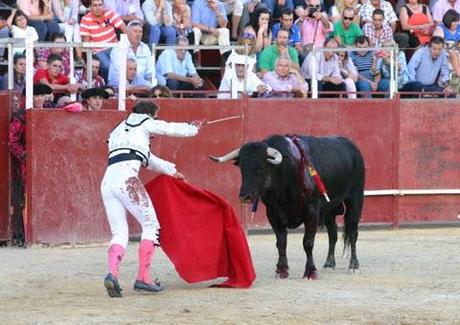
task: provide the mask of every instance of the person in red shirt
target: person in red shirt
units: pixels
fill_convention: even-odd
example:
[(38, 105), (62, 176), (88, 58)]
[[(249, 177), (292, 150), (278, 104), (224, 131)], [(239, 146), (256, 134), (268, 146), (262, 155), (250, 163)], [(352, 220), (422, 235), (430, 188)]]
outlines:
[(63, 65), (62, 57), (56, 54), (52, 54), (47, 58), (48, 69), (38, 69), (34, 76), (34, 83), (43, 84), (48, 86), (53, 90), (63, 90), (72, 93), (76, 93), (80, 89), (84, 89), (83, 85), (79, 84), (70, 84), (69, 78), (62, 73)]

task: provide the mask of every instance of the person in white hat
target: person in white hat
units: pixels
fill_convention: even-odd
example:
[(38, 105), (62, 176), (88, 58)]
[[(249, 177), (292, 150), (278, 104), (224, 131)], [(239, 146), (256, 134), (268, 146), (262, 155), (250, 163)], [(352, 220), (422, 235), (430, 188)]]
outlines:
[[(238, 93), (243, 92), (246, 88), (246, 92), (251, 96), (255, 93), (261, 94), (270, 92), (271, 90), (270, 86), (261, 81), (252, 70), (252, 61), (247, 56), (234, 53), (232, 53), (231, 68), (226, 70), (225, 72), (219, 88), (218, 99), (238, 98)], [(246, 82), (244, 81), (246, 76)]]

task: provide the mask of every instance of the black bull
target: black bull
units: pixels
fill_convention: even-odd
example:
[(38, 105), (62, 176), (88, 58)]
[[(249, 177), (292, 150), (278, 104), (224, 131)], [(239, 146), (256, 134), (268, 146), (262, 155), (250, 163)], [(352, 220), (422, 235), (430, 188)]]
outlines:
[(343, 137), (321, 137), (301, 136), (297, 138), (308, 161), (319, 173), (326, 187), (330, 200), (329, 204), (319, 192), (314, 181), (308, 172), (300, 169), (301, 163), (300, 151), (289, 137), (281, 135), (273, 135), (260, 142), (248, 143), (222, 157), (211, 157), (214, 161), (223, 162), (233, 159), (240, 168), (242, 177), (240, 197), (244, 202), (251, 202), (260, 197), (266, 206), (267, 216), (276, 236), (276, 244), (279, 256), (276, 272), (282, 279), (290, 276), (286, 252), (287, 238), (287, 228), (298, 228), (303, 222), (305, 229), (303, 244), (307, 259), (304, 276), (309, 279), (317, 279), (317, 272), (312, 253), (316, 231), (320, 220), (326, 224), (329, 240), (329, 249), (324, 268), (335, 268), (335, 245), (337, 241), (337, 231), (336, 216), (344, 213), (344, 237), (345, 247), (350, 247), (351, 251), (349, 269), (354, 270), (360, 268), (356, 253), (356, 243), (358, 236), (358, 226), (363, 205), (365, 176), (363, 158), (358, 148), (349, 140)]

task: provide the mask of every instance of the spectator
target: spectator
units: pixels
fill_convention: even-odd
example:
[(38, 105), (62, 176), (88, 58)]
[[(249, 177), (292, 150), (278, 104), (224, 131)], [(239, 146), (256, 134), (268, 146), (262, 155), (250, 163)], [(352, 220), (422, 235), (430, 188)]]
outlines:
[(321, 5), (320, 0), (308, 0), (308, 5), (307, 7), (308, 13), (307, 17), (303, 21), (301, 31), (302, 44), (304, 48), (304, 54), (310, 52), (313, 46), (317, 48), (322, 48), (326, 39), (327, 35), (334, 29), (328, 18), (327, 13), (321, 11)]
[(80, 84), (70, 84), (69, 78), (65, 75), (61, 73), (63, 67), (62, 58), (60, 55), (55, 54), (51, 54), (48, 58), (47, 62), (48, 68), (46, 69), (38, 69), (34, 76), (34, 83), (38, 83), (46, 85), (53, 89), (53, 91), (57, 90), (61, 90), (72, 93), (76, 93), (79, 89), (83, 89), (83, 86)]
[(302, 49), (302, 46), (299, 28), (293, 24), (294, 20), (294, 16), (292, 10), (286, 8), (281, 12), (280, 22), (273, 25), (272, 28), (272, 35), (277, 35), (278, 31), (282, 28), (288, 30), (289, 32), (288, 46), (294, 47), (299, 53)]
[[(185, 49), (167, 49), (162, 52), (158, 59), (156, 67), (158, 79), (160, 84), (165, 85), (165, 83), (170, 90), (198, 90), (203, 89), (204, 82), (197, 73), (192, 61), (192, 58), (189, 52)], [(180, 46), (185, 46), (189, 44), (187, 38), (181, 36), (177, 38), (176, 44)]]
[(450, 94), (451, 90), (446, 87), (450, 74), (447, 54), (443, 47), (444, 47), (444, 39), (438, 36), (433, 36), (428, 45), (417, 50), (413, 55), (408, 64), (409, 78), (410, 82), (419, 82), (423, 85), (423, 90), (429, 92), (443, 92)]
[(420, 45), (424, 45), (429, 42), (434, 28), (434, 23), (429, 8), (425, 4), (419, 3), (419, 0), (406, 0), (407, 3), (401, 8), (399, 16), (402, 30), (403, 30), (409, 33), (409, 43), (410, 47), (414, 48)]
[[(51, 0), (52, 10), (59, 23), (60, 30), (64, 33), (65, 39), (69, 42), (81, 42), (79, 19), (78, 15), (79, 13), (79, 0)], [(84, 64), (82, 56), (82, 49), (76, 46), (75, 51), (77, 58), (76, 62), (80, 64)]]
[[(28, 19), (26, 15), (21, 10), (13, 9), (10, 15), (7, 20), (7, 27), (11, 32), (14, 39), (29, 39), (33, 41), (38, 41), (38, 35), (36, 31), (33, 27), (27, 25), (28, 23)], [(17, 54), (23, 54), (25, 49), (26, 48), (20, 47), (15, 47), (13, 51)]]
[[(128, 23), (127, 30), (128, 46), (127, 57), (135, 60), (137, 64), (137, 71), (139, 79), (143, 79), (147, 81), (151, 88), (157, 83), (154, 74), (154, 65), (151, 52), (148, 46), (140, 40), (143, 38), (143, 30), (141, 22), (134, 20)], [(114, 47), (110, 55), (110, 64), (108, 80), (108, 84), (113, 85), (119, 85), (119, 71), (121, 58), (120, 55), (120, 49), (121, 43)]]
[(191, 15), (191, 11), (190, 7), (185, 0), (173, 0), (172, 4), (173, 18), (173, 25), (176, 30), (176, 36), (184, 36), (188, 38), (190, 44), (195, 44), (194, 38), (194, 34), (192, 28)]
[(104, 87), (106, 83), (104, 79), (99, 75), (100, 67), (100, 61), (96, 56), (92, 56), (92, 81), (90, 85), (88, 85), (86, 69), (86, 66), (82, 69), (78, 69), (75, 74), (76, 82), (82, 84), (84, 88), (100, 88)]
[(345, 8), (342, 13), (342, 21), (337, 21), (334, 25), (334, 29), (333, 33), (334, 37), (339, 44), (351, 46), (354, 45), (356, 37), (357, 37), (363, 34), (359, 26), (355, 21), (356, 16), (354, 10), (349, 8)]
[(166, 0), (146, 0), (142, 5), (142, 9), (144, 13), (146, 20), (150, 26), (149, 43), (150, 47), (153, 44), (159, 44), (162, 37), (167, 45), (171, 45), (175, 43), (176, 35), (176, 31), (173, 25), (173, 17), (172, 6), (170, 2)]
[(291, 62), (290, 58), (286, 55), (282, 55), (276, 59), (275, 66), (275, 71), (270, 71), (264, 74), (263, 80), (267, 85), (271, 87), (274, 92), (278, 92), (282, 94), (272, 94), (272, 96), (279, 96), (277, 95), (292, 97), (306, 97), (308, 89), (308, 85), (300, 74), (297, 69), (293, 69), (291, 66)]
[(370, 0), (365, 2), (360, 9), (359, 15), (361, 16), (361, 22), (363, 25), (367, 23), (372, 23), (373, 21), (372, 16), (375, 9), (381, 9), (384, 13), (384, 17), (383, 24), (390, 26), (393, 32), (397, 29), (397, 23), (398, 19), (394, 10), (390, 2), (383, 0)]
[[(398, 89), (402, 92), (422, 92), (422, 84), (418, 82), (409, 82), (409, 72), (407, 67), (407, 63), (405, 54), (403, 51), (399, 51), (398, 57), (396, 58), (395, 63), (398, 70), (398, 78), (397, 82)], [(379, 59), (377, 63), (377, 70), (381, 71), (383, 78), (390, 79), (391, 62), (390, 59), (391, 54), (389, 50), (380, 50), (378, 55)], [(387, 41), (382, 44), (382, 47), (394, 47), (395, 45), (393, 41)], [(405, 95), (402, 96), (406, 97)]]
[(260, 53), (263, 49), (271, 45), (272, 37), (272, 33), (269, 27), (270, 19), (270, 12), (267, 8), (260, 6), (262, 7), (257, 8), (254, 14), (250, 18), (250, 23), (245, 27), (244, 32), (248, 37), (250, 33), (253, 35), (256, 41), (256, 53)]
[[(326, 51), (327, 52), (312, 52), (308, 55), (303, 64), (301, 70), (302, 76), (311, 84), (313, 65), (316, 67), (316, 78), (318, 87), (318, 91), (346, 91), (346, 86), (340, 73), (339, 58), (335, 53)], [(337, 48), (338, 45), (335, 39), (330, 38), (325, 41), (324, 47), (333, 49)], [(326, 94), (320, 97), (331, 97), (332, 96)], [(336, 98), (339, 95), (331, 95)]]
[(451, 9), (455, 10), (458, 13), (460, 13), (460, 1), (456, 0), (437, 0), (435, 4), (433, 5), (432, 10), (432, 16), (435, 23), (440, 24), (442, 23), (443, 19), (444, 16), (447, 11)]
[(448, 83), (450, 89), (457, 94), (460, 94), (460, 41), (458, 41), (455, 45), (455, 47), (449, 51), (449, 59), (451, 63), (452, 66), (451, 77)]
[(101, 110), (105, 99), (109, 98), (109, 95), (104, 89), (100, 88), (89, 88), (82, 92), (81, 96), (84, 101), (84, 103), (85, 107), (89, 110)]
[(151, 97), (156, 98), (172, 98), (173, 96), (169, 88), (165, 86), (161, 85), (158, 85), (151, 89)]
[(231, 37), (233, 40), (237, 40), (239, 27), (243, 12), (244, 4), (245, 0), (222, 0), (223, 5), (224, 3), (225, 11), (227, 16), (231, 15)]
[(372, 15), (372, 22), (366, 23), (363, 27), (363, 34), (368, 37), (371, 47), (380, 47), (383, 42), (388, 41), (393, 41), (393, 34), (391, 28), (387, 25), (383, 25), (384, 18), (384, 14), (383, 10), (379, 9), (375, 9)]
[[(9, 33), (10, 31), (6, 21), (5, 21), (4, 17), (0, 16), (0, 39), (8, 38), (9, 37)], [(5, 47), (0, 47), (0, 61), (3, 61), (4, 59)]]
[[(61, 72), (68, 76), (70, 72), (70, 52), (68, 48), (62, 47), (51, 47), (49, 48), (42, 48), (38, 49), (38, 52), (35, 67), (37, 69), (47, 69), (47, 63), (48, 57), (52, 54), (56, 54), (62, 57), (63, 69)], [(66, 41), (64, 34), (60, 33), (52, 34), (51, 41), (57, 43), (65, 43)]]
[(255, 40), (253, 35), (244, 33), (240, 39), (238, 40), (237, 45), (242, 45), (247, 47), (243, 50), (233, 50), (227, 59), (225, 68), (227, 69), (231, 68), (231, 64), (236, 55), (240, 55), (247, 56), (247, 61), (249, 65), (248, 69), (251, 71), (255, 70), (256, 62), (257, 64), (256, 57), (256, 49)]
[[(381, 92), (385, 92), (389, 90), (389, 80), (382, 77), (380, 73), (377, 69), (377, 58), (374, 53), (365, 49), (369, 47), (369, 39), (363, 35), (356, 38), (355, 45), (358, 48), (362, 48), (365, 50), (351, 52), (351, 58), (358, 71), (358, 80), (356, 83), (357, 90), (361, 92), (373, 92), (377, 91)], [(370, 97), (370, 94), (365, 94), (366, 97)]]
[(383, 0), (368, 0), (362, 5), (360, 10), (361, 22), (362, 24), (371, 23), (373, 22), (372, 15), (375, 9), (379, 9), (383, 10), (384, 14), (384, 18), (383, 25), (387, 25), (390, 26), (394, 36), (395, 41), (399, 44), (400, 48), (409, 48), (409, 35), (406, 33), (395, 33), (398, 26), (398, 19), (392, 5), (388, 2)]
[[(353, 99), (357, 99), (356, 90), (357, 92), (356, 86), (356, 82), (358, 79), (358, 74), (357, 70), (348, 54), (350, 52), (344, 51), (342, 52), (338, 52), (337, 55), (339, 59), (339, 63), (340, 73), (343, 79), (346, 86), (346, 90), (348, 94), (347, 97)], [(343, 47), (342, 45), (338, 47)]]
[[(126, 65), (126, 92), (143, 92), (151, 90), (150, 83), (140, 76), (137, 72), (137, 64), (136, 60), (132, 59), (128, 59)], [(111, 84), (111, 86), (118, 88), (118, 83), (117, 85)]]
[(272, 18), (276, 18), (280, 17), (280, 15), (283, 9), (289, 9), (293, 10), (294, 9), (294, 5), (293, 0), (262, 0), (263, 5), (272, 13)]
[[(232, 59), (231, 65), (230, 69), (226, 69), (219, 88), (219, 93), (217, 97), (220, 99), (238, 98), (237, 94), (246, 91), (251, 97), (254, 93), (263, 94), (271, 91), (271, 88), (259, 79), (255, 73), (251, 71), (247, 59), (244, 55), (235, 54)], [(245, 75), (246, 77), (246, 83), (245, 80)]]
[[(25, 56), (21, 54), (15, 54), (13, 60), (14, 67), (13, 74), (13, 90), (22, 92), (24, 90), (25, 86), (25, 79), (26, 61)], [(2, 90), (7, 90), (8, 88), (8, 73), (6, 73), (3, 78)]]
[(144, 22), (144, 15), (141, 9), (139, 0), (122, 0), (124, 1), (116, 0), (104, 0), (104, 8), (107, 10), (111, 10), (119, 15), (123, 21), (127, 24), (133, 20), (137, 21)]
[(358, 5), (359, 1), (357, 0), (336, 0), (335, 5), (331, 7), (330, 16), (329, 14), (330, 19), (334, 24), (341, 20), (343, 17), (344, 11), (345, 9), (349, 9), (354, 12), (353, 13), (354, 18), (353, 22), (357, 24), (359, 27), (360, 21), (359, 12), (359, 8), (360, 4)]
[[(118, 14), (111, 10), (104, 10), (102, 0), (91, 0), (90, 7), (90, 12), (83, 16), (80, 23), (80, 30), (83, 41), (87, 42), (104, 43), (113, 43), (117, 42), (117, 36), (115, 30), (116, 28), (120, 30), (124, 33), (126, 33), (126, 26)], [(103, 49), (105, 48), (94, 48), (93, 53), (99, 58), (101, 65), (101, 74), (104, 79), (107, 80), (110, 63), (110, 58), (111, 48)]]
[(60, 30), (59, 26), (54, 20), (54, 18), (49, 0), (17, 0), (17, 9), (21, 10), (28, 18), (28, 25), (34, 27), (38, 33), (39, 41), (44, 41), (47, 36), (49, 37), (55, 33), (58, 33)]
[[(209, 45), (218, 44), (222, 46), (226, 46), (230, 44), (230, 38), (229, 31), (226, 27), (228, 23), (225, 10), (223, 3), (217, 0), (194, 0), (192, 7), (192, 24), (195, 35), (195, 45), (199, 45), (200, 42), (205, 45)], [(221, 55), (229, 50), (228, 49), (220, 49)]]
[(260, 55), (259, 62), (259, 66), (260, 72), (263, 76), (266, 72), (275, 70), (276, 61), (280, 56), (284, 55), (288, 55), (292, 61), (289, 63), (290, 67), (298, 71), (300, 71), (298, 52), (293, 48), (287, 45), (289, 37), (289, 31), (281, 28), (276, 36), (275, 44), (269, 46), (264, 49)]
[(460, 15), (455, 10), (451, 9), (445, 13), (443, 18), (442, 23), (437, 26), (433, 34), (434, 36), (438, 36), (443, 38), (446, 43), (454, 45), (456, 42), (460, 40), (460, 27), (459, 23)]

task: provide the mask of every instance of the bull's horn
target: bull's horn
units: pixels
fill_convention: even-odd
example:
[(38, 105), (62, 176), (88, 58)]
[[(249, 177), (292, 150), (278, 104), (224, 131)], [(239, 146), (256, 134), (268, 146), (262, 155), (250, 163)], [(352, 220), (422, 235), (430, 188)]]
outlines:
[(237, 158), (239, 155), (239, 153), (240, 149), (236, 149), (232, 151), (225, 155), (220, 157), (210, 156), (208, 157), (212, 160), (221, 163)]
[(281, 163), (283, 158), (281, 153), (277, 150), (273, 148), (269, 147), (267, 149), (267, 157), (268, 155), (267, 161), (272, 164), (274, 165), (278, 165)]

